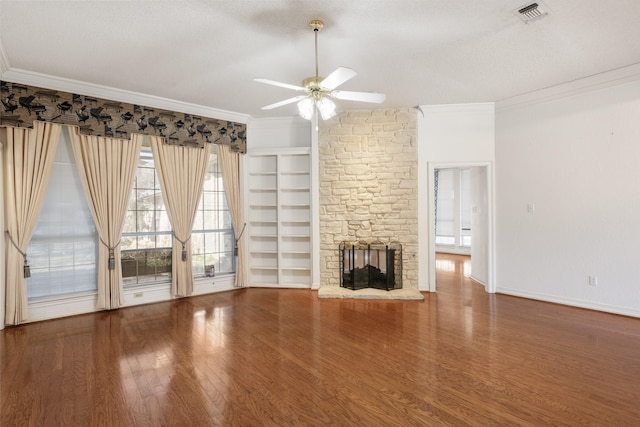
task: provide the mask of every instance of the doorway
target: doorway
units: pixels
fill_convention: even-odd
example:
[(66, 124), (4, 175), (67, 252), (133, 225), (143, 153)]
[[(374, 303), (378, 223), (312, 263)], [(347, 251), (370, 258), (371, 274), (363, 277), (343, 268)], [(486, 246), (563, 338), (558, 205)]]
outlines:
[[(495, 292), (493, 269), (493, 206), (492, 181), (493, 172), (491, 163), (458, 164), (446, 164), (430, 163), (428, 169), (428, 206), (426, 219), (420, 218), (428, 223), (428, 280), (430, 293), (437, 290), (436, 275), (436, 254), (438, 247), (441, 251), (448, 244), (451, 253), (466, 253), (471, 256), (471, 278), (484, 286), (487, 292)], [(449, 202), (454, 205), (455, 213), (448, 218), (440, 219), (441, 226), (436, 229), (437, 219), (436, 201), (438, 191), (443, 189), (435, 183), (441, 171), (454, 171), (450, 174), (459, 178), (453, 178), (453, 184), (445, 184), (446, 191), (458, 192), (458, 202), (449, 196)], [(460, 216), (460, 210), (468, 210), (468, 215)], [(467, 192), (467, 200), (463, 202), (462, 192)], [(463, 179), (468, 181), (464, 190), (461, 185)], [(461, 178), (463, 170), (468, 170), (466, 178)], [(447, 198), (440, 195), (440, 202)]]

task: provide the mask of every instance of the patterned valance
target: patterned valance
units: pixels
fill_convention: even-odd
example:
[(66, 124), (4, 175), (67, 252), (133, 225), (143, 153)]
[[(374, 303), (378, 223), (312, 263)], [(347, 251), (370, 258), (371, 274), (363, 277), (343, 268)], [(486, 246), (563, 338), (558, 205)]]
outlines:
[(32, 128), (34, 120), (52, 122), (78, 126), (82, 134), (129, 139), (131, 133), (163, 136), (168, 144), (192, 146), (202, 146), (206, 143), (230, 145), (232, 151), (246, 153), (246, 128), (245, 124), (142, 106), (20, 84), (1, 81), (0, 86), (2, 107), (0, 111), (0, 125)]

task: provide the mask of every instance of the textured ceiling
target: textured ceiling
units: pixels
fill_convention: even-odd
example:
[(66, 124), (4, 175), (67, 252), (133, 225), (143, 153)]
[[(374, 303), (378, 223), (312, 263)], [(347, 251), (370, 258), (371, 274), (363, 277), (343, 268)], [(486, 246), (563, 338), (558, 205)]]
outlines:
[[(543, 0), (550, 14), (541, 20), (525, 24), (512, 12), (527, 3), (520, 0), (345, 0), (301, 1), (287, 0), (130, 1), (0, 1), (0, 39), (10, 71), (28, 71), (261, 117), (296, 115), (294, 104), (266, 112), (259, 107), (293, 96), (295, 92), (254, 82), (256, 76), (298, 85), (315, 72), (313, 32), (306, 26), (310, 19), (323, 19), (326, 28), (319, 34), (319, 74), (325, 76), (339, 66), (351, 67), (359, 74), (339, 89), (358, 91), (378, 91), (388, 94), (383, 108), (436, 104), (496, 101), (640, 62), (640, 0)], [(369, 104), (339, 101), (339, 109), (369, 108)]]

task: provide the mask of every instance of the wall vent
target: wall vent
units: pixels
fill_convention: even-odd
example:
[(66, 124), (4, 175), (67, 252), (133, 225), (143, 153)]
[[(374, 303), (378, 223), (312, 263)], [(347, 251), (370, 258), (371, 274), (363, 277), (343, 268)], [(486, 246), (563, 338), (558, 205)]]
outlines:
[(513, 11), (522, 21), (526, 23), (544, 18), (548, 13), (546, 6), (540, 2), (534, 2), (523, 6)]

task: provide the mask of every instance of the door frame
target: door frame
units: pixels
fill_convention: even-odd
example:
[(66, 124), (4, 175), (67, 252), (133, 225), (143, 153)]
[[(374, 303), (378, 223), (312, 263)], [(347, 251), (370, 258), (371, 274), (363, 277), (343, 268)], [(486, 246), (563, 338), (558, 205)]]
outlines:
[[(433, 209), (433, 201), (435, 196), (434, 183), (434, 174), (436, 169), (482, 167), (486, 168), (487, 208), (487, 271), (487, 282), (484, 289), (489, 293), (496, 293), (495, 268), (495, 186), (493, 162), (427, 162), (427, 192), (420, 191), (423, 195), (419, 201), (419, 213), (424, 211), (425, 215), (420, 215), (418, 222), (420, 248), (419, 252), (420, 256), (419, 268), (419, 276), (420, 290), (436, 292), (435, 245), (435, 221)], [(420, 184), (418, 188), (425, 188)]]

